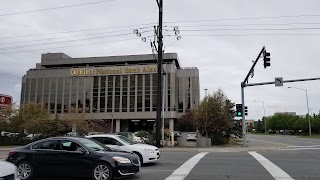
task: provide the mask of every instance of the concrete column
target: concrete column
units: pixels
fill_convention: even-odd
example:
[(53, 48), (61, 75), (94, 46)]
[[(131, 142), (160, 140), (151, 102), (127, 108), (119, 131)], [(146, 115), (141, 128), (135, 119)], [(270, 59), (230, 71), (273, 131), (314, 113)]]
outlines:
[(98, 94), (97, 109), (97, 113), (100, 113), (100, 100), (101, 86), (101, 76), (99, 76), (98, 79)]
[(115, 127), (116, 131), (116, 132), (120, 132), (120, 120), (118, 118), (116, 121), (116, 129)]
[(170, 136), (171, 134), (174, 130), (174, 119), (169, 119), (169, 126)]

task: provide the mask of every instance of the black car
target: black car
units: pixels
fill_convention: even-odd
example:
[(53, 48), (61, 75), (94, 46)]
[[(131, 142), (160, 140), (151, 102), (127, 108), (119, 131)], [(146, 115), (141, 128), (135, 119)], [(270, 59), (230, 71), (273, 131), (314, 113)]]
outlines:
[(134, 154), (125, 152), (119, 152), (113, 151), (96, 141), (91, 139), (76, 137), (52, 137), (35, 142), (22, 147), (11, 150), (6, 160), (17, 165), (19, 178), (23, 180), (28, 180), (35, 176), (52, 176), (75, 177), (90, 177), (95, 180), (109, 180), (114, 178), (125, 177), (132, 175), (140, 171), (140, 164), (139, 157)]

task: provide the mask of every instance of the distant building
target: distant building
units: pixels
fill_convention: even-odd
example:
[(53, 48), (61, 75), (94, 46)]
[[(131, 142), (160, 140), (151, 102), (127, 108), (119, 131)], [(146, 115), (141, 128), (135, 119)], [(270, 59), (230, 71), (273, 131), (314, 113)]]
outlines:
[[(48, 110), (54, 116), (62, 117), (67, 113), (84, 113), (88, 119), (100, 120), (100, 122), (104, 122), (103, 129), (106, 132), (110, 132), (112, 128), (117, 132), (134, 132), (140, 130), (145, 130), (149, 131), (155, 129), (155, 125), (157, 101), (157, 61), (153, 54), (99, 57), (91, 57), (73, 58), (63, 53), (49, 53), (42, 54), (41, 63), (36, 64), (36, 68), (28, 70), (22, 79), (21, 103), (33, 101), (39, 103), (48, 108)], [(199, 79), (199, 71), (196, 67), (188, 68), (181, 67), (177, 53), (165, 53), (163, 57), (163, 70), (166, 74), (164, 88), (165, 86), (165, 127), (170, 129), (171, 133), (174, 129), (174, 121), (176, 120), (188, 110), (195, 109), (198, 105), (200, 100)]]
[(251, 123), (253, 128), (254, 126), (254, 120), (246, 120), (247, 127), (248, 125), (249, 127)]

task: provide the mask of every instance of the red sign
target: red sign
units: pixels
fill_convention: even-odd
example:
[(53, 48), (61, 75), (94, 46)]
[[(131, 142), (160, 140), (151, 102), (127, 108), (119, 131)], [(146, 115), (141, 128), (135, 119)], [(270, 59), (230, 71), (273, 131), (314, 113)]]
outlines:
[(0, 108), (3, 107), (7, 106), (12, 104), (12, 97), (7, 95), (0, 95)]

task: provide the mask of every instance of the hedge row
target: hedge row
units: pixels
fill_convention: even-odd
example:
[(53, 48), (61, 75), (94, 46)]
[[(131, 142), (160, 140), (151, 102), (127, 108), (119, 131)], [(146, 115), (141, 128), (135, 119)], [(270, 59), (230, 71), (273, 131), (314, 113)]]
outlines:
[(14, 137), (0, 136), (0, 146), (19, 145), (25, 145), (32, 142), (31, 140), (22, 138), (20, 137)]

